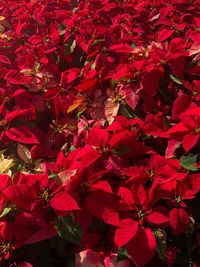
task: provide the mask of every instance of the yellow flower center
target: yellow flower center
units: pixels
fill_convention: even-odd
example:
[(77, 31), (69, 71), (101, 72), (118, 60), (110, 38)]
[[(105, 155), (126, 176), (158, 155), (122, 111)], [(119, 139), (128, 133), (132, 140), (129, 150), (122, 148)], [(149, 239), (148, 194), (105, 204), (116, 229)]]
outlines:
[(45, 189), (41, 195), (41, 198), (46, 201), (49, 199), (49, 190), (47, 189)]
[(195, 134), (199, 134), (200, 132), (200, 128), (195, 128), (194, 131)]
[(145, 216), (145, 212), (143, 210), (139, 210), (137, 213), (139, 218), (141, 218)]
[(8, 242), (4, 242), (6, 243), (2, 243), (0, 246), (1, 253), (5, 255), (5, 254), (11, 250), (11, 244)]
[(182, 200), (182, 196), (177, 196), (175, 197), (176, 203), (178, 203), (179, 204)]

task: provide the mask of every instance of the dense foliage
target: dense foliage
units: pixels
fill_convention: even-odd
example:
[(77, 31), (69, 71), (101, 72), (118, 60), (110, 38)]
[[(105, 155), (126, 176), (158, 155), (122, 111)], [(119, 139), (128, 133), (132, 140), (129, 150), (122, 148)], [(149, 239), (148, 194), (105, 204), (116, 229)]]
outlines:
[(0, 0), (0, 212), (0, 266), (37, 267), (119, 267), (168, 266), (195, 267), (200, 265), (200, 121), (200, 0), (7, 0)]

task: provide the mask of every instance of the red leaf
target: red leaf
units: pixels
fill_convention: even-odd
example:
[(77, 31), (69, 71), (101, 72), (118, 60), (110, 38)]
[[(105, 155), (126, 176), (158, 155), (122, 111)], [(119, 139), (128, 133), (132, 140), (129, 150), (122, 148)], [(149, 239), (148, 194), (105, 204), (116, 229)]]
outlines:
[(76, 68), (71, 68), (73, 69), (69, 69), (66, 71), (61, 73), (61, 84), (63, 87), (70, 83), (74, 82), (79, 76), (80, 74), (80, 69)]
[(188, 128), (181, 122), (175, 125), (166, 132), (166, 134), (175, 135), (180, 135), (180, 133), (183, 133), (188, 131)]
[(19, 208), (26, 210), (31, 210), (33, 207), (36, 200), (37, 196), (35, 192), (29, 185), (23, 184), (19, 184), (17, 185), (12, 185), (7, 188), (3, 191), (5, 196), (7, 199), (8, 200), (14, 204)]
[(27, 262), (23, 262), (19, 264), (18, 263), (18, 267), (33, 267), (33, 265)]
[(19, 110), (15, 110), (8, 113), (7, 112), (6, 118), (5, 116), (6, 121), (10, 121), (18, 117), (25, 117), (27, 119), (32, 120), (30, 119), (34, 118), (35, 113), (35, 109), (32, 107), (30, 108)]
[(4, 77), (4, 79), (8, 82), (12, 84), (16, 84), (21, 85), (28, 83), (30, 80), (29, 78), (24, 76), (18, 72), (14, 70), (9, 70)]
[(144, 205), (144, 204), (147, 199), (147, 194), (143, 186), (141, 184), (138, 186), (133, 186), (133, 188), (132, 189), (136, 204), (137, 205), (141, 206)]
[(181, 94), (183, 95), (178, 96), (174, 102), (173, 105), (172, 112), (172, 116), (173, 120), (177, 120), (179, 119), (179, 115), (181, 115), (189, 106), (191, 102), (191, 100), (189, 96), (185, 94)]
[(85, 204), (85, 205), (89, 212), (94, 216), (106, 223), (109, 224), (117, 226), (119, 225), (119, 216), (117, 212), (118, 206), (117, 207), (117, 202), (113, 195), (107, 192), (100, 190), (96, 190), (89, 194), (86, 199)]
[(10, 65), (11, 63), (10, 59), (6, 56), (4, 55), (0, 55), (0, 63), (2, 63)]
[(86, 168), (90, 166), (92, 164), (100, 157), (100, 153), (96, 151), (93, 147), (89, 145), (85, 145), (74, 158), (73, 161), (76, 161), (81, 162), (82, 166), (84, 166), (84, 168)]
[(146, 220), (149, 223), (155, 226), (160, 226), (165, 225), (169, 222), (168, 211), (165, 207), (160, 206), (156, 206), (158, 207), (153, 208), (153, 210), (148, 216)]
[[(193, 194), (195, 194), (199, 192), (200, 190), (200, 175), (198, 174), (194, 174), (190, 176), (191, 178), (192, 190)], [(199, 164), (198, 167), (200, 167)]]
[(173, 30), (164, 29), (160, 31), (158, 35), (158, 41), (161, 42), (162, 42), (171, 36), (174, 32), (174, 30)]
[[(112, 189), (110, 185), (107, 181), (99, 181), (93, 185), (92, 186), (91, 190), (94, 190), (99, 189), (105, 191), (109, 193), (112, 193)], [(91, 181), (92, 181), (91, 177), (90, 180)]]
[(96, 128), (92, 128), (88, 135), (87, 142), (89, 144), (96, 147), (105, 147), (108, 139), (108, 132), (106, 130), (95, 127)]
[[(172, 80), (176, 83), (183, 83), (178, 79), (176, 77), (183, 78), (185, 70), (186, 62), (186, 57), (184, 56), (175, 56), (171, 57), (168, 61), (168, 63), (173, 73), (170, 76)], [(175, 78), (174, 75), (175, 73)]]
[(143, 228), (145, 227), (140, 227), (138, 230), (138, 231), (134, 238), (125, 246), (129, 255), (134, 263), (135, 263), (136, 267), (142, 267), (147, 263), (150, 261), (154, 254), (156, 249), (156, 241), (154, 236), (151, 230), (147, 229)]
[(126, 137), (128, 137), (131, 132), (130, 131), (125, 129), (124, 131), (121, 131), (112, 135), (110, 142), (110, 146), (113, 148), (115, 148), (121, 144), (122, 144)]
[(113, 51), (117, 53), (121, 53), (130, 54), (132, 51), (133, 49), (129, 46), (131, 45), (123, 44), (116, 44), (109, 47), (110, 51)]
[(37, 35), (32, 35), (28, 40), (29, 43), (30, 41), (31, 45), (33, 45), (34, 46), (42, 42), (43, 40), (41, 36)]
[(124, 167), (122, 159), (118, 156), (113, 154), (113, 155), (110, 156), (106, 164), (106, 168), (107, 170), (112, 172), (116, 174), (121, 177), (124, 177), (125, 173), (124, 171)]
[(135, 201), (133, 195), (133, 193), (128, 188), (124, 187), (120, 187), (118, 193), (118, 194), (121, 198), (121, 200), (119, 204), (120, 204), (120, 210), (131, 210), (133, 205)]
[(15, 231), (14, 235), (17, 242), (24, 243), (26, 239), (30, 238), (33, 235), (41, 229), (40, 225), (37, 223), (37, 219), (39, 219), (30, 214), (25, 212), (20, 212), (16, 217), (15, 222), (15, 226), (17, 230), (18, 231)]
[(18, 142), (26, 144), (37, 144), (41, 143), (39, 141), (33, 132), (32, 133), (28, 126), (24, 125), (16, 127), (14, 127), (7, 130), (6, 131), (6, 136), (10, 139), (16, 142)]
[(27, 26), (28, 22), (26, 21), (23, 23), (22, 23), (19, 21), (16, 28), (16, 33), (17, 35), (21, 35), (22, 30)]
[(16, 241), (22, 244), (31, 244), (36, 243), (43, 240), (48, 239), (56, 235), (56, 231), (54, 227), (52, 225), (48, 225), (45, 220), (41, 217), (24, 212), (20, 212), (16, 217), (15, 224), (16, 230), (14, 234), (14, 237)]
[(171, 139), (168, 141), (168, 145), (166, 150), (165, 155), (166, 158), (170, 158), (174, 157), (175, 153), (175, 150), (180, 146), (181, 142), (178, 141), (173, 139)]
[(117, 68), (120, 70), (116, 71), (117, 72), (113, 75), (112, 79), (115, 80), (113, 81), (123, 79), (127, 79), (131, 78), (133, 74), (132, 73), (130, 70), (130, 68), (129, 68), (125, 65), (126, 66), (122, 65), (124, 66), (120, 66), (120, 68)]
[(186, 152), (187, 152), (195, 146), (198, 141), (198, 140), (200, 136), (198, 134), (194, 135), (196, 134), (186, 134), (183, 139), (183, 147)]
[(173, 267), (174, 263), (176, 259), (177, 249), (174, 247), (167, 247), (165, 251), (165, 262), (166, 260), (167, 267)]
[[(145, 101), (147, 104), (148, 106), (149, 102), (149, 96), (155, 96), (157, 94), (159, 86), (159, 83), (162, 77), (162, 72), (154, 70), (151, 71), (145, 74), (142, 80), (143, 88), (146, 93), (147, 97), (147, 99), (145, 99)], [(144, 94), (143, 97), (144, 99)]]
[(194, 108), (190, 109), (192, 108), (190, 108), (185, 111), (183, 115), (182, 114), (183, 119), (187, 119), (186, 120), (188, 119), (184, 116), (186, 115), (191, 115), (196, 117), (197, 121), (196, 123), (198, 123), (199, 118), (200, 114), (200, 107), (196, 107)]
[(170, 212), (169, 217), (170, 221), (170, 225), (173, 233), (176, 235), (178, 235), (184, 232), (187, 226), (188, 222), (188, 215), (186, 211), (182, 208), (173, 208)]
[(11, 182), (11, 179), (9, 175), (5, 174), (1, 174), (0, 177), (0, 190), (2, 190), (7, 187), (8, 187)]
[(74, 199), (66, 192), (59, 192), (51, 199), (50, 204), (55, 210), (62, 211), (69, 211), (80, 210), (80, 209), (78, 205)]
[(149, 135), (161, 137), (166, 138), (168, 137), (167, 133), (165, 132), (161, 129), (156, 124), (152, 122), (147, 122), (143, 127), (144, 133), (148, 134)]
[(98, 80), (97, 78), (92, 78), (94, 79), (89, 79), (81, 81), (81, 82), (77, 87), (76, 85), (76, 90), (80, 92), (85, 92), (92, 89), (96, 89), (96, 87)]
[(138, 94), (134, 92), (132, 88), (126, 88), (125, 93), (125, 99), (128, 105), (134, 110), (137, 105), (139, 98)]
[(138, 225), (137, 221), (135, 221), (131, 219), (127, 218), (120, 221), (120, 223), (119, 228), (116, 229), (115, 236), (115, 243), (117, 246), (119, 248), (123, 246), (129, 242), (132, 238), (134, 238), (138, 230)]

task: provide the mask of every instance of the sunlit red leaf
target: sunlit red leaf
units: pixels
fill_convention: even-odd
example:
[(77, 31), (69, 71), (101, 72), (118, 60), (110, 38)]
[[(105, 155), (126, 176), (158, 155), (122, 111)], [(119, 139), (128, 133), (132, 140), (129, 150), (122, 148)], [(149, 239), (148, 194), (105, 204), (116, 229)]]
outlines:
[(119, 215), (117, 211), (118, 207), (116, 200), (113, 195), (109, 193), (102, 190), (95, 190), (87, 196), (85, 203), (85, 205), (87, 209), (91, 214), (99, 219), (104, 222), (111, 225), (119, 225)]
[(119, 248), (123, 246), (129, 242), (132, 238), (134, 238), (137, 233), (138, 229), (138, 222), (128, 218), (120, 221), (119, 228), (116, 229), (115, 236), (115, 243), (117, 246)]
[(14, 70), (9, 70), (4, 77), (4, 79), (8, 82), (12, 84), (21, 85), (28, 83), (30, 80), (30, 79), (24, 76), (18, 72)]
[(107, 143), (108, 139), (108, 132), (106, 130), (95, 127), (96, 128), (92, 128), (88, 135), (87, 142), (89, 144), (93, 146), (100, 147), (105, 147)]
[(164, 41), (171, 36), (174, 32), (174, 30), (170, 30), (165, 28), (166, 29), (161, 30), (158, 35), (158, 41), (160, 42)]
[(76, 85), (76, 90), (79, 92), (87, 92), (87, 91), (92, 89), (96, 89), (96, 87), (98, 80), (97, 78), (92, 78), (94, 79), (83, 80), (77, 87)]
[(2, 63), (10, 65), (11, 63), (10, 59), (6, 56), (4, 55), (0, 55), (0, 63)]
[(199, 139), (199, 135), (191, 134), (186, 134), (183, 139), (183, 147), (185, 150), (187, 152), (195, 146)]
[(125, 246), (131, 258), (137, 267), (141, 267), (145, 266), (145, 264), (149, 262), (153, 256), (155, 252), (156, 248), (156, 241), (154, 236), (151, 230), (147, 228), (141, 227), (140, 226), (137, 232), (137, 233), (133, 239)]
[(7, 113), (6, 117), (4, 118), (8, 121), (10, 121), (19, 117), (23, 117), (27, 119), (27, 118), (29, 119), (33, 119), (35, 116), (35, 109), (32, 107), (30, 108), (19, 110), (15, 110), (11, 112)]
[(31, 210), (33, 207), (35, 203), (37, 197), (36, 193), (30, 185), (23, 184), (19, 184), (17, 185), (12, 185), (7, 188), (3, 191), (6, 198), (8, 200), (19, 208), (26, 210)]
[(38, 144), (40, 143), (38, 139), (34, 133), (30, 130), (28, 126), (24, 125), (21, 126), (10, 128), (7, 130), (6, 129), (6, 133), (7, 137), (13, 141), (26, 144)]
[(66, 192), (59, 192), (51, 199), (50, 204), (55, 210), (62, 211), (69, 211), (80, 210), (79, 206), (78, 205), (74, 199), (73, 199), (71, 195), (70, 195)]
[(113, 51), (119, 53), (123, 53), (128, 54), (132, 52), (132, 47), (131, 49), (130, 45), (124, 44), (118, 44), (110, 46), (110, 51)]
[(161, 226), (163, 225), (167, 225), (169, 221), (169, 216), (168, 212), (169, 213), (167, 209), (166, 208), (161, 206), (157, 206), (157, 208), (156, 206), (148, 216), (147, 219), (148, 223), (152, 224), (153, 225)]

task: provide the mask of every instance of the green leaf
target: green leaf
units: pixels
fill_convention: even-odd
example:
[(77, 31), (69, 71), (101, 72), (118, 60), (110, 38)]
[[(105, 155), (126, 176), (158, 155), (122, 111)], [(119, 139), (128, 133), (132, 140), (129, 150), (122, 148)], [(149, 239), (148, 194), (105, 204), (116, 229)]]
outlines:
[(114, 89), (115, 89), (118, 83), (118, 80), (111, 80), (111, 88)]
[(75, 146), (71, 146), (69, 150), (71, 152), (75, 150), (77, 148)]
[(129, 259), (130, 257), (126, 249), (124, 248), (126, 247), (122, 247), (120, 248), (119, 248), (118, 252), (117, 261), (126, 260), (124, 259)]
[(170, 77), (176, 84), (182, 85), (182, 83), (178, 78), (171, 74)]
[(4, 209), (0, 215), (0, 218), (2, 218), (9, 214), (12, 210), (13, 207), (8, 207), (4, 208)]
[(134, 115), (132, 111), (127, 105), (123, 105), (123, 107), (121, 104), (120, 111), (121, 115), (122, 115), (130, 119), (136, 118), (135, 113)]
[(119, 156), (123, 156), (125, 154), (129, 153), (131, 151), (131, 147), (127, 145), (121, 144), (120, 144), (117, 149), (117, 153)]
[(135, 48), (136, 46), (133, 42), (131, 45), (131, 48)]
[(56, 220), (56, 229), (59, 236), (61, 238), (73, 244), (80, 245), (82, 240), (82, 233), (80, 225), (75, 221), (73, 214), (70, 214), (65, 217), (58, 217)]
[(154, 231), (154, 234), (156, 239), (157, 247), (156, 245), (156, 250), (160, 258), (160, 259), (164, 260), (165, 256), (166, 244), (166, 231), (162, 229), (158, 229)]
[(94, 42), (92, 43), (92, 47), (93, 46), (101, 42), (104, 42), (106, 40), (102, 38), (103, 39), (98, 39), (94, 40)]
[(189, 154), (185, 156), (181, 156), (180, 161), (180, 165), (184, 168), (188, 170), (196, 171), (199, 169), (195, 166), (193, 165), (196, 164), (197, 159), (198, 155), (195, 155)]
[(187, 234), (186, 237), (187, 251), (188, 255), (191, 255), (194, 250), (196, 249), (197, 245), (194, 238), (192, 234)]
[(64, 23), (62, 23), (58, 25), (58, 29), (60, 30), (60, 35), (64, 35), (66, 31), (66, 24)]

